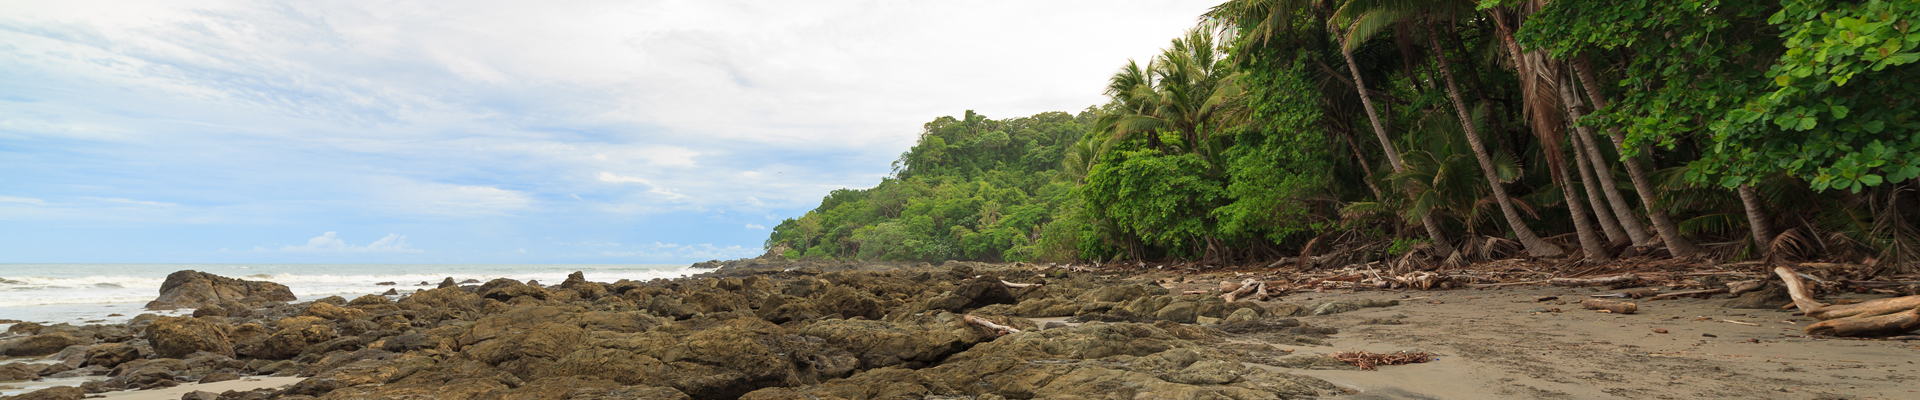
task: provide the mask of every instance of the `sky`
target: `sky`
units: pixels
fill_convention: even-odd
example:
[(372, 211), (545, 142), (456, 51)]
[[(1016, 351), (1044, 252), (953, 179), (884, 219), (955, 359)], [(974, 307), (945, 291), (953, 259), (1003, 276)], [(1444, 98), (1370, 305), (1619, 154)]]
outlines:
[(997, 120), (1052, 111), (1076, 112), (1104, 102), (1103, 84), (1127, 59), (1149, 59), (1219, 0), (1191, 1), (437, 1), (0, 1), (0, 263), (679, 263), (758, 256), (771, 227), (812, 209), (832, 189), (874, 187), (930, 120), (972, 109)]

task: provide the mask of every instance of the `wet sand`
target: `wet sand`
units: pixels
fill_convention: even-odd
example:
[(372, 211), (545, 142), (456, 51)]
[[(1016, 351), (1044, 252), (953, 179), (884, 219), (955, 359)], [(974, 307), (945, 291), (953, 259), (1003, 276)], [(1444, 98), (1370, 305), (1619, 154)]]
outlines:
[[(1310, 304), (1330, 300), (1421, 298), (1392, 307), (1368, 308), (1348, 313), (1302, 318), (1307, 323), (1341, 329), (1323, 346), (1282, 346), (1302, 355), (1358, 350), (1384, 353), (1404, 350), (1433, 352), (1437, 359), (1431, 363), (1380, 367), (1380, 371), (1286, 370), (1323, 379), (1356, 392), (1342, 399), (1404, 399), (1625, 398), (1648, 399), (1736, 398), (1807, 399), (1849, 398), (1920, 399), (1920, 342), (1806, 337), (1801, 329), (1814, 320), (1783, 311), (1723, 308), (1724, 299), (1634, 300), (1641, 308), (1636, 314), (1610, 314), (1581, 309), (1577, 301), (1605, 292), (1599, 289), (1523, 288), (1519, 289), (1295, 294), (1277, 301)], [(1534, 302), (1540, 296), (1560, 296), (1558, 301)], [(1751, 327), (1722, 320), (1759, 324)], [(1538, 312), (1544, 307), (1562, 312)]]
[(281, 388), (295, 384), (305, 379), (297, 377), (277, 377), (262, 376), (258, 377), (248, 377), (236, 380), (202, 384), (198, 383), (186, 384), (170, 388), (146, 390), (116, 391), (90, 395), (88, 399), (131, 400), (179, 400), (183, 395), (196, 391), (205, 391), (218, 394), (229, 390), (242, 391), (248, 391), (261, 388)]

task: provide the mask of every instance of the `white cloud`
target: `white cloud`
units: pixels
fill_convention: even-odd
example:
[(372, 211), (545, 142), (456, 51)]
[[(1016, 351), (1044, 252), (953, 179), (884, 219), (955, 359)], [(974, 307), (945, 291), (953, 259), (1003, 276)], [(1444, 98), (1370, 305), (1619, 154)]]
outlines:
[(412, 248), (406, 242), (406, 236), (392, 233), (364, 246), (352, 245), (337, 237), (336, 232), (328, 231), (319, 236), (309, 239), (307, 243), (299, 246), (287, 245), (277, 249), (270, 249), (263, 247), (255, 247), (255, 251), (270, 251), (304, 253), (420, 253), (424, 250)]
[(749, 223), (744, 225), (746, 229), (755, 230), (767, 230), (768, 228), (762, 225)]
[(21, 203), (39, 205), (43, 205), (47, 203), (44, 200), (35, 198), (19, 197), (8, 196), (0, 195), (0, 203)]
[(131, 205), (161, 207), (170, 207), (177, 206), (180, 204), (162, 202), (135, 200), (131, 199), (117, 198), (83, 197), (87, 199), (105, 202)]

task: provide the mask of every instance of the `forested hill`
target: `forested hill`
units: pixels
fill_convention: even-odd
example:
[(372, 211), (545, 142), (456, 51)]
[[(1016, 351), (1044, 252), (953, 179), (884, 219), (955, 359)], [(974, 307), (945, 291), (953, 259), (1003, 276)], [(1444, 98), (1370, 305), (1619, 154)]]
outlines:
[(1354, 262), (1385, 259), (1400, 269), (1518, 256), (1564, 257), (1600, 262), (1623, 256), (1820, 259), (1868, 264), (1873, 274), (1920, 272), (1920, 95), (1920, 2), (1815, 0), (1499, 0), (1422, 2), (1231, 0), (1201, 16), (1199, 25), (1144, 62), (1116, 61), (1105, 104), (1080, 112), (995, 120), (970, 113), (927, 123), (917, 144), (895, 163), (895, 175), (869, 190), (835, 190), (813, 212), (781, 223), (765, 244), (793, 258), (1022, 261), (1147, 260), (1247, 263), (1305, 254)]

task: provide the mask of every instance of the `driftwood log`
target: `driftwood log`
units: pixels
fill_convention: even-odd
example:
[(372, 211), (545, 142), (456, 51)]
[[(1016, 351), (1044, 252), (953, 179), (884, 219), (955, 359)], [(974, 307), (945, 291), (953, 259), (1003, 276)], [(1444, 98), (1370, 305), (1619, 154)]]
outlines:
[[(1266, 283), (1256, 279), (1248, 278), (1239, 283), (1238, 287), (1233, 290), (1221, 296), (1227, 302), (1233, 302), (1248, 294), (1259, 292), (1260, 294), (1255, 299), (1264, 299), (1266, 296), (1264, 288)], [(1223, 290), (1228, 285), (1222, 285)]]
[(965, 315), (964, 320), (968, 323), (996, 331), (998, 335), (1004, 335), (1022, 332), (1012, 327), (998, 324), (986, 319), (972, 315)]
[(1631, 314), (1637, 312), (1637, 305), (1633, 303), (1601, 299), (1586, 299), (1581, 302), (1582, 306), (1587, 309), (1594, 310), (1603, 310), (1617, 314)]
[(1878, 336), (1895, 335), (1920, 329), (1920, 296), (1910, 296), (1872, 300), (1853, 304), (1833, 305), (1818, 302), (1813, 297), (1813, 292), (1800, 279), (1803, 275), (1786, 266), (1778, 266), (1773, 270), (1783, 280), (1796, 307), (1805, 312), (1806, 316), (1823, 321), (1806, 327), (1806, 333), (1834, 336)]
[(1001, 280), (1001, 283), (1007, 287), (1016, 289), (1023, 288), (1039, 286), (1043, 286), (1043, 284), (1029, 283), (1017, 283)]
[(1568, 287), (1597, 286), (1599, 285), (1614, 286), (1618, 286), (1634, 284), (1639, 282), (1639, 277), (1630, 273), (1615, 276), (1596, 278), (1554, 278), (1547, 281), (1550, 285)]
[(1655, 295), (1651, 297), (1651, 300), (1658, 300), (1687, 296), (1708, 295), (1729, 292), (1729, 289), (1722, 288), (1720, 289), (1708, 289), (1687, 291), (1673, 292)]

